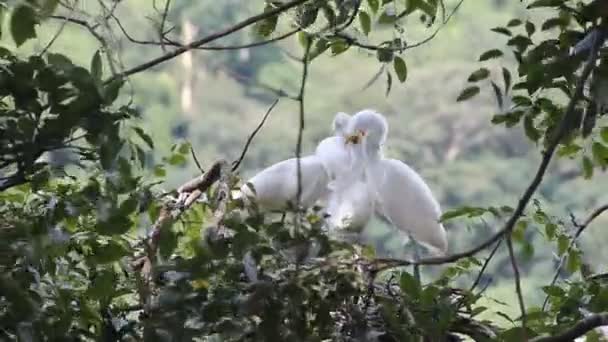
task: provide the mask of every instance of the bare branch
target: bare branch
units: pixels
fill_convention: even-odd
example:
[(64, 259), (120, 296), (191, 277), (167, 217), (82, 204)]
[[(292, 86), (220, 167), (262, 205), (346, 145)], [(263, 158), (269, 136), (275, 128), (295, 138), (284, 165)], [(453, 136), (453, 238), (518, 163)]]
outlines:
[[(427, 43), (436, 37), (437, 35), (451, 19), (453, 17), (464, 1), (465, 0), (460, 0), (443, 22), (437, 27), (433, 33), (426, 38), (420, 41), (410, 45), (409, 44), (404, 47), (389, 47), (380, 45), (376, 45), (363, 43), (352, 37), (342, 33), (337, 33), (332, 36), (344, 39), (347, 43), (360, 48), (373, 51), (380, 50), (389, 50), (397, 52), (402, 52), (406, 50), (418, 47)], [(403, 13), (399, 15), (402, 17)]]
[(188, 51), (231, 34), (260, 21), (277, 15), (289, 9), (309, 1), (310, 0), (294, 0), (287, 3), (283, 4), (263, 13), (248, 18), (230, 27), (192, 42), (154, 59), (126, 70), (106, 80), (105, 83), (109, 83), (117, 79), (124, 78), (138, 73), (172, 59)]
[(521, 313), (522, 326), (524, 341), (528, 341), (527, 334), (527, 318), (525, 306), (521, 286), (521, 282), (519, 269), (517, 263), (515, 254), (513, 249), (512, 240), (511, 236), (508, 236), (506, 240), (510, 258), (514, 274), (515, 288)]
[(608, 325), (608, 313), (601, 313), (597, 314), (593, 314), (579, 321), (573, 326), (557, 335), (551, 336), (540, 336), (535, 338), (530, 341), (532, 342), (568, 342), (572, 341), (577, 338), (582, 336), (593, 329), (604, 325)]
[(232, 171), (233, 172), (237, 170), (245, 156), (248, 150), (250, 144), (256, 135), (263, 126), (265, 122), (274, 108), (278, 103), (280, 99), (276, 99), (271, 105), (263, 117), (261, 121), (248, 138), (244, 147), (241, 154), (238, 159), (233, 162)]
[[(577, 240), (586, 228), (592, 223), (594, 219), (601, 215), (604, 211), (608, 210), (608, 203), (594, 210), (584, 222), (584, 223), (579, 225), (574, 222), (578, 229), (575, 233), (570, 242), (567, 249), (560, 259), (560, 261), (550, 285), (551, 286), (555, 284), (563, 267), (566, 257), (575, 245)], [(543, 303), (542, 310), (544, 311), (548, 302), (549, 296), (547, 295)]]
[(296, 149), (297, 173), (297, 187), (296, 208), (300, 207), (302, 191), (301, 157), (302, 141), (303, 133), (305, 126), (305, 108), (304, 104), (305, 98), (305, 90), (307, 78), (308, 77), (309, 57), (312, 43), (309, 39), (307, 42), (303, 59), (303, 67), (300, 90), (298, 95), (299, 109), (299, 125)]
[[(191, 48), (198, 50), (207, 50), (214, 51), (248, 49), (268, 45), (285, 39), (301, 31), (301, 28), (297, 28), (270, 39), (262, 41), (238, 45), (224, 46), (198, 46)], [(113, 14), (112, 17), (123, 34), (130, 42), (142, 45), (168, 45), (181, 48), (185, 47), (185, 45), (169, 39), (163, 34), (160, 41), (144, 40), (134, 38), (126, 29), (122, 24), (122, 22)]]
[(469, 292), (472, 292), (479, 284), (483, 275), (489, 264), (489, 263), (496, 253), (501, 245), (503, 240), (501, 239), (500, 239), (488, 256), (485, 261), (473, 284), (472, 285), (469, 290)]
[(165, 5), (162, 16), (161, 22), (159, 28), (159, 38), (161, 46), (163, 53), (166, 49), (165, 48), (164, 36), (165, 36), (164, 28), (168, 14), (171, 4), (171, 0), (166, 0)]
[(192, 145), (190, 145), (190, 149), (192, 157), (197, 167), (201, 173), (204, 173), (204, 170), (201, 165), (199, 161)]

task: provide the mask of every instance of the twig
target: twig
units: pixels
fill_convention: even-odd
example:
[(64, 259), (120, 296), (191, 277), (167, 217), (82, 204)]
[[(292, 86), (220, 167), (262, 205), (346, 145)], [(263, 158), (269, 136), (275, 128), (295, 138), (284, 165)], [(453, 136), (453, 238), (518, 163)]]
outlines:
[(51, 47), (59, 36), (60, 36), (68, 22), (67, 17), (66, 20), (63, 20), (59, 28), (48, 43), (47, 44), (41, 51), (38, 56), (43, 56)]
[(270, 10), (248, 18), (230, 27), (197, 40), (190, 43), (149, 61), (126, 70), (106, 80), (105, 83), (109, 83), (115, 80), (127, 77), (138, 73), (172, 59), (188, 51), (231, 34), (251, 25), (263, 20), (277, 15), (289, 9), (309, 1), (310, 0), (294, 0), (276, 7)]
[(190, 145), (190, 149), (192, 157), (197, 167), (201, 173), (204, 173), (204, 169), (202, 167), (200, 163), (192, 146), (193, 145)]
[[(607, 204), (600, 207), (593, 211), (591, 215), (584, 221), (584, 223), (579, 225), (574, 222), (575, 226), (578, 228), (571, 240), (567, 249), (560, 259), (559, 263), (553, 278), (550, 284), (550, 286), (554, 285), (556, 282), (562, 269), (564, 262), (567, 256), (574, 246), (577, 240), (583, 232), (592, 222), (596, 218), (601, 215), (604, 211), (608, 210), (608, 204)], [(543, 303), (542, 307), (542, 311), (544, 311), (548, 302), (549, 296), (547, 295)]]
[(279, 101), (278, 97), (271, 105), (266, 112), (259, 124), (249, 136), (239, 158), (232, 163), (232, 172), (236, 171), (240, 165), (245, 156), (252, 141), (257, 134), (263, 126), (272, 111)]
[(163, 39), (165, 34), (164, 32), (164, 28), (168, 14), (171, 3), (171, 0), (166, 0), (159, 29), (159, 37), (161, 49), (164, 53), (166, 51), (165, 46), (165, 40)]
[(575, 339), (584, 335), (593, 329), (604, 325), (608, 325), (608, 313), (601, 313), (597, 314), (593, 314), (580, 320), (573, 326), (571, 328), (561, 332), (562, 333), (552, 336), (540, 336), (535, 338), (530, 341), (533, 342), (569, 342), (575, 340)]
[(514, 272), (514, 276), (515, 286), (521, 313), (522, 326), (523, 334), (523, 340), (526, 341), (528, 340), (527, 335), (527, 318), (525, 306), (521, 286), (521, 282), (519, 269), (517, 263), (515, 254), (513, 249), (512, 240), (510, 234), (506, 239), (507, 245), (512, 266)]
[(504, 239), (500, 239), (488, 256), (484, 262), (484, 263), (474, 282), (470, 288), (468, 292), (472, 292), (479, 284), (483, 275), (489, 264), (489, 263), (501, 245), (503, 240)]
[(382, 44), (378, 45), (368, 44), (363, 43), (354, 38), (342, 33), (337, 33), (332, 36), (344, 39), (347, 43), (360, 48), (373, 51), (380, 50), (388, 50), (398, 52), (418, 47), (427, 43), (436, 37), (440, 30), (444, 28), (446, 24), (450, 21), (465, 0), (460, 0), (443, 22), (442, 22), (440, 26), (436, 28), (434, 32), (426, 38), (420, 41), (413, 44), (409, 44), (403, 47), (383, 47)]
[(302, 142), (304, 127), (305, 129), (305, 108), (304, 104), (305, 98), (305, 88), (308, 75), (309, 59), (309, 55), (312, 43), (309, 39), (307, 42), (303, 59), (303, 67), (300, 90), (297, 98), (299, 103), (299, 127), (297, 139), (296, 151), (297, 173), (297, 186), (296, 209), (300, 207), (302, 191), (301, 157)]
[(505, 234), (510, 232), (522, 214), (531, 198), (541, 183), (548, 166), (559, 143), (567, 132), (569, 123), (573, 115), (575, 115), (575, 107), (578, 102), (583, 96), (583, 92), (586, 81), (594, 67), (598, 51), (605, 38), (604, 32), (601, 32), (597, 38), (579, 79), (572, 97), (569, 102), (559, 126), (554, 136), (550, 141), (543, 154), (541, 162), (532, 181), (524, 192), (511, 216), (502, 228), (492, 236), (477, 246), (469, 250), (459, 253), (447, 256), (422, 259), (417, 262), (409, 260), (403, 260), (383, 258), (375, 261), (378, 265), (378, 271), (391, 268), (416, 264), (435, 265), (454, 262), (463, 258), (469, 257), (490, 246), (502, 238)]
[[(297, 28), (270, 39), (262, 41), (238, 45), (222, 46), (200, 46), (194, 47), (191, 49), (202, 50), (209, 50), (214, 51), (248, 49), (268, 45), (285, 39), (301, 31), (301, 28)], [(134, 38), (126, 29), (122, 24), (122, 23), (114, 14), (112, 17), (123, 34), (130, 42), (142, 45), (168, 45), (183, 48), (185, 45), (167, 38), (164, 33), (160, 41), (145, 40)]]

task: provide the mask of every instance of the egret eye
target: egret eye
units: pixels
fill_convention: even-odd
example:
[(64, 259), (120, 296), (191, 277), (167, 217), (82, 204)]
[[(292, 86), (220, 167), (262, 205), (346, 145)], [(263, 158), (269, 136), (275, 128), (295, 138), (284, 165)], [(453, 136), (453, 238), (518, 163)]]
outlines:
[(349, 135), (346, 139), (346, 143), (349, 144), (349, 143), (354, 144), (359, 144), (361, 139), (360, 140), (360, 136), (356, 134), (352, 135)]

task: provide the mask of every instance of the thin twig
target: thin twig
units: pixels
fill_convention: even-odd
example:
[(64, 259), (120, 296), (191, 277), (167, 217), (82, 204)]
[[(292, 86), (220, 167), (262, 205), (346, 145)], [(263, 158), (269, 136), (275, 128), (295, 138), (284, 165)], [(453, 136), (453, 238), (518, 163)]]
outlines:
[(106, 80), (105, 83), (109, 83), (117, 79), (125, 78), (151, 68), (174, 58), (186, 52), (213, 41), (222, 38), (265, 19), (278, 15), (283, 12), (309, 1), (310, 0), (294, 0), (257, 15), (248, 18), (232, 26), (218, 32), (206, 36), (149, 61), (136, 66), (122, 72)]
[[(571, 240), (567, 249), (560, 259), (560, 261), (550, 285), (551, 286), (555, 284), (563, 267), (564, 262), (567, 256), (574, 246), (577, 240), (586, 228), (592, 223), (594, 219), (601, 215), (604, 211), (608, 210), (608, 204), (607, 204), (600, 207), (593, 211), (591, 215), (584, 221), (584, 223), (579, 225), (574, 222), (578, 229), (577, 230)], [(547, 295), (544, 300), (542, 307), (542, 311), (544, 311), (548, 302), (549, 296)]]
[(524, 341), (528, 341), (527, 334), (527, 318), (524, 300), (521, 285), (521, 281), (520, 274), (515, 254), (513, 248), (511, 236), (509, 235), (506, 239), (507, 245), (512, 266), (514, 274), (515, 287), (517, 295), (521, 313), (522, 328), (523, 332), (523, 337)]
[(530, 341), (533, 342), (569, 342), (575, 340), (575, 339), (584, 335), (593, 329), (604, 325), (608, 325), (608, 313), (603, 313), (593, 314), (589, 316), (584, 318), (579, 321), (569, 329), (565, 330), (558, 334), (553, 336), (540, 336), (535, 338)]
[[(262, 41), (238, 45), (222, 46), (196, 46), (191, 49), (218, 51), (224, 50), (228, 51), (233, 50), (248, 49), (268, 45), (285, 39), (301, 31), (301, 28), (297, 28), (270, 39)], [(185, 47), (185, 45), (170, 39), (163, 35), (161, 38), (162, 41), (157, 41), (137, 39), (130, 34), (123, 25), (121, 21), (114, 14), (112, 17), (123, 34), (130, 42), (142, 45), (168, 45), (181, 48)]]
[(296, 150), (297, 172), (297, 186), (296, 209), (300, 207), (302, 191), (301, 157), (302, 143), (303, 133), (305, 126), (305, 88), (308, 75), (309, 59), (309, 55), (312, 43), (309, 39), (306, 45), (303, 61), (303, 68), (300, 89), (298, 97), (299, 107), (299, 126), (297, 140)]
[(388, 50), (396, 52), (402, 52), (406, 50), (418, 47), (427, 43), (436, 37), (438, 33), (442, 30), (455, 14), (465, 0), (460, 0), (443, 22), (437, 27), (433, 33), (424, 39), (420, 41), (413, 44), (409, 44), (403, 47), (394, 47), (378, 45), (369, 44), (363, 43), (352, 37), (342, 33), (336, 33), (332, 36), (344, 39), (348, 44), (367, 50), (375, 51), (380, 50)]
[(266, 112), (259, 124), (249, 136), (239, 158), (233, 162), (232, 167), (232, 172), (236, 171), (240, 165), (246, 154), (250, 145), (254, 138), (263, 126), (272, 111), (279, 101), (278, 97), (271, 105)]
[(159, 29), (159, 37), (161, 49), (164, 53), (166, 51), (165, 44), (165, 40), (163, 39), (165, 35), (164, 30), (164, 28), (168, 14), (171, 3), (171, 0), (166, 0)]
[(197, 167), (201, 173), (203, 173), (205, 172), (200, 163), (192, 146), (193, 145), (190, 145), (190, 149), (192, 157)]
[(62, 21), (59, 28), (48, 43), (47, 44), (41, 51), (38, 56), (43, 56), (51, 47), (59, 36), (60, 36), (69, 20), (66, 20), (68, 19)]
[(468, 292), (472, 292), (479, 284), (483, 275), (489, 264), (489, 263), (494, 256), (495, 254), (498, 250), (502, 243), (503, 239), (500, 239), (496, 244), (494, 248), (490, 253), (484, 262), (484, 263), (474, 282), (471, 286)]

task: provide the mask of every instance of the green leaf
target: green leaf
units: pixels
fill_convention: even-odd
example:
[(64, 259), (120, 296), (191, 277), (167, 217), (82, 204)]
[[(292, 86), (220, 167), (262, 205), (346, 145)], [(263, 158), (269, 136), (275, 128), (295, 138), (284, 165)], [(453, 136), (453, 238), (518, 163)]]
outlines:
[(592, 145), (592, 154), (594, 159), (600, 166), (604, 166), (608, 165), (608, 147), (598, 142), (594, 142)]
[(568, 236), (564, 235), (559, 235), (558, 238), (557, 243), (558, 241), (558, 255), (561, 256), (567, 251), (569, 244), (569, 240)]
[(394, 69), (400, 82), (403, 83), (407, 78), (407, 67), (405, 62), (401, 57), (397, 56), (394, 57), (393, 63)]
[[(255, 28), (256, 32), (263, 37), (267, 37), (274, 32), (276, 28), (278, 20), (278, 15), (273, 16), (269, 17), (256, 23)], [(263, 12), (267, 12), (272, 10), (274, 6), (267, 4)]]
[(603, 141), (607, 143), (608, 143), (608, 127), (603, 127), (600, 132), (600, 135)]
[(181, 154), (173, 154), (168, 160), (167, 162), (171, 165), (174, 165), (181, 166), (186, 164), (186, 158)]
[(469, 99), (475, 96), (480, 92), (480, 88), (477, 86), (471, 86), (466, 88), (459, 94), (459, 95), (456, 100), (458, 102), (464, 101)]
[(371, 20), (370, 15), (363, 11), (361, 11), (358, 16), (361, 27), (362, 30), (365, 35), (368, 35), (371, 30)]
[(525, 133), (528, 138), (533, 141), (536, 142), (540, 139), (541, 135), (540, 131), (534, 126), (534, 120), (532, 116), (533, 115), (527, 115), (524, 119), (524, 120), (523, 124)]
[(575, 272), (579, 270), (581, 265), (581, 255), (580, 251), (576, 250), (571, 250), (567, 258), (566, 268), (568, 272), (574, 273)]
[(163, 167), (162, 165), (156, 165), (153, 171), (155, 176), (161, 178), (166, 176), (166, 171)]
[(552, 297), (563, 297), (567, 294), (566, 293), (563, 289), (556, 285), (553, 285), (549, 286), (543, 286), (542, 289), (546, 294)]
[(531, 36), (535, 33), (536, 29), (535, 25), (531, 22), (530, 21), (526, 21), (525, 27), (527, 35), (530, 36)]
[(110, 263), (118, 260), (123, 257), (130, 255), (129, 251), (126, 247), (119, 243), (111, 239), (107, 244), (103, 245), (94, 245), (93, 248), (92, 258), (94, 258), (97, 262), (101, 264)]
[(518, 26), (522, 24), (522, 21), (519, 19), (513, 19), (508, 22), (507, 27), (514, 27)]
[(491, 49), (493, 50), (489, 50), (480, 55), (479, 60), (480, 61), (484, 61), (495, 58), (499, 58), (499, 57), (503, 56), (503, 52), (501, 50), (497, 49)]
[(511, 79), (511, 74), (508, 69), (507, 70), (504, 66), (502, 69), (503, 78), (505, 89), (505, 93), (508, 94), (511, 86), (511, 82), (512, 78)]
[(344, 40), (342, 39), (338, 39), (331, 42), (331, 49), (332, 53), (334, 56), (340, 54), (349, 49), (350, 45)]
[(582, 165), (583, 163), (583, 175), (584, 179), (591, 179), (593, 175), (593, 171), (594, 167), (592, 160), (587, 156), (583, 156)]
[(541, 29), (543, 31), (549, 30), (556, 27), (559, 27), (567, 25), (567, 21), (566, 23), (562, 18), (556, 17), (558, 18), (551, 18), (547, 20), (542, 24)]
[(444, 212), (441, 216), (440, 221), (445, 222), (454, 218), (463, 216), (467, 216), (468, 218), (480, 216), (487, 212), (486, 208), (465, 206), (448, 211)]
[(119, 78), (120, 79), (115, 79), (108, 83), (104, 85), (104, 102), (107, 106), (108, 105), (112, 104), (118, 97), (120, 93), (120, 90), (124, 84), (124, 80)]
[(102, 61), (101, 59), (100, 50), (97, 50), (94, 55), (91, 61), (90, 66), (90, 72), (93, 77), (97, 80), (101, 80), (103, 75), (102, 76), (103, 70)]
[(387, 48), (379, 48), (377, 51), (377, 57), (378, 61), (385, 63), (389, 62), (393, 60), (393, 56), (394, 54), (392, 50)]
[(468, 82), (476, 82), (487, 78), (490, 74), (489, 70), (487, 68), (483, 68), (483, 67), (473, 72), (468, 78)]
[(415, 277), (410, 274), (406, 272), (402, 272), (400, 278), (400, 287), (404, 294), (406, 294), (415, 298), (419, 297), (421, 289), (420, 284)]
[(387, 86), (385, 96), (389, 97), (388, 96), (391, 90), (392, 86), (392, 77), (391, 73), (387, 70)]
[(506, 28), (502, 27), (494, 27), (496, 28), (492, 28), (491, 31), (508, 36), (512, 36), (512, 34), (510, 30)]
[(566, 157), (571, 156), (582, 150), (582, 147), (576, 144), (572, 143), (571, 143), (561, 147), (557, 152), (557, 155), (561, 157)]
[(178, 153), (184, 155), (189, 153), (191, 149), (191, 145), (189, 142), (185, 142), (181, 144), (180, 144), (177, 149)]
[(562, 5), (565, 1), (566, 0), (537, 0), (526, 7), (529, 9), (541, 7), (557, 7)]
[(499, 108), (503, 108), (503, 98), (502, 91), (498, 85), (495, 82), (491, 81), (491, 85), (495, 94), (495, 97)]
[(152, 149), (154, 148), (154, 144), (152, 138), (146, 133), (145, 133), (143, 129), (139, 127), (134, 127), (134, 130), (139, 137), (145, 142), (150, 149)]
[(557, 229), (557, 225), (553, 223), (549, 223), (545, 225), (545, 233), (548, 239), (552, 240), (555, 238)]
[(369, 6), (373, 13), (377, 13), (378, 10), (380, 6), (379, 0), (367, 0), (367, 2)]
[(17, 47), (21, 46), (26, 40), (36, 37), (36, 32), (35, 27), (38, 23), (34, 9), (30, 6), (26, 5), (21, 5), (16, 8), (13, 12), (11, 19), (11, 33)]
[(299, 42), (302, 47), (302, 48), (306, 49), (311, 42), (312, 42), (312, 38), (308, 33), (304, 31), (300, 31), (298, 34), (298, 38)]

